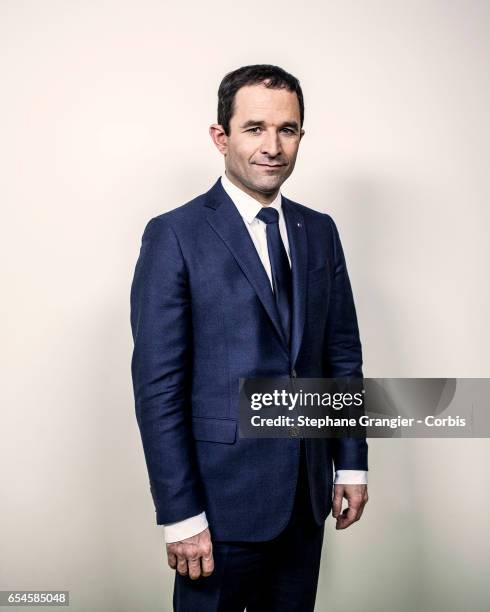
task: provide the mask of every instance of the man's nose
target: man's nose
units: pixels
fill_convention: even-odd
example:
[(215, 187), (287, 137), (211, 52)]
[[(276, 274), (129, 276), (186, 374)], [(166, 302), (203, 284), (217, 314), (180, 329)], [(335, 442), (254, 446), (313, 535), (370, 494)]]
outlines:
[(275, 157), (282, 152), (279, 136), (276, 131), (265, 131), (261, 144), (261, 153), (267, 155), (271, 157)]

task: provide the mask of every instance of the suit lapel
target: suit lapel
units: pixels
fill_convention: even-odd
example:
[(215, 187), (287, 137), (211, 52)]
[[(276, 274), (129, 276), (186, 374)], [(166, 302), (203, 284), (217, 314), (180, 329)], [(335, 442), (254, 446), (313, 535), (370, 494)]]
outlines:
[(294, 368), (301, 344), (303, 333), (305, 318), (306, 296), (307, 261), (307, 244), (305, 224), (303, 216), (297, 207), (288, 199), (282, 196), (282, 206), (286, 223), (292, 268), (292, 280), (293, 290), (291, 346), (291, 368)]
[(286, 351), (286, 343), (269, 279), (246, 227), (236, 207), (221, 185), (221, 180), (219, 179), (208, 192), (205, 204), (209, 209), (207, 220), (214, 230), (227, 246), (257, 294), (273, 324), (276, 331), (282, 341), (282, 345)]

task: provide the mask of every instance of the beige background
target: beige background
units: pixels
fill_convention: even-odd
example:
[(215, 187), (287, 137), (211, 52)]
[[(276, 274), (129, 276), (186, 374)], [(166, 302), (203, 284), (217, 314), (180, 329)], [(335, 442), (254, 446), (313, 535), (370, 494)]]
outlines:
[[(490, 3), (484, 1), (212, 2), (0, 0), (1, 143), (3, 382), (0, 464), (0, 589), (71, 589), (72, 611), (170, 611), (172, 572), (166, 567), (161, 529), (156, 526), (134, 413), (130, 371), (129, 288), (144, 226), (150, 217), (175, 207), (208, 189), (222, 172), (222, 161), (206, 131), (215, 118), (217, 85), (227, 71), (248, 63), (277, 63), (300, 78), (306, 101), (305, 133), (294, 174), (282, 188), (285, 195), (334, 216), (342, 236), (358, 308), (367, 376), (489, 376), (489, 213)], [(488, 516), (489, 440), (376, 440), (370, 442), (370, 502), (361, 522), (346, 532), (336, 532), (329, 518), (316, 609), (332, 612), (474, 612), (488, 610), (490, 565)]]

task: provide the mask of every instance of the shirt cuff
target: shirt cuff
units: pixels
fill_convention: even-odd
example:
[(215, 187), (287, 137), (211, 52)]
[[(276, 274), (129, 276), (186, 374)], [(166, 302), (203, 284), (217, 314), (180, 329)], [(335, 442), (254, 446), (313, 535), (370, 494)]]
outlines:
[(164, 535), (166, 543), (171, 543), (183, 540), (192, 536), (200, 533), (208, 527), (208, 523), (205, 512), (203, 512), (198, 515), (188, 518), (184, 520), (164, 525)]
[(335, 474), (334, 483), (332, 484), (367, 484), (367, 476), (368, 472), (363, 470), (337, 470)]

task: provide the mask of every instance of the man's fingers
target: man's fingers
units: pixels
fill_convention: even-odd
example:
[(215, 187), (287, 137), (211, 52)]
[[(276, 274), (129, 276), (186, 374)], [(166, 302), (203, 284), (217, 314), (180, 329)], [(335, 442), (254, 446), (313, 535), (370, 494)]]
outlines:
[(358, 521), (361, 517), (363, 513), (365, 505), (368, 499), (367, 495), (362, 498), (357, 499), (349, 501), (349, 507), (345, 509), (343, 513), (338, 517), (336, 528), (339, 529), (344, 529), (350, 526), (354, 522)]
[(340, 486), (336, 486), (334, 490), (334, 495), (332, 503), (332, 514), (334, 518), (338, 517), (340, 513), (342, 508), (343, 492)]
[(190, 579), (196, 580), (201, 576), (209, 576), (214, 570), (213, 547), (209, 528), (195, 535), (180, 541), (171, 543), (167, 543), (167, 554), (169, 566), (183, 576), (188, 575)]
[(188, 567), (189, 577), (193, 580), (198, 579), (201, 574), (201, 568), (200, 557), (195, 557), (191, 559), (188, 559), (188, 563), (187, 561)]
[(366, 493), (361, 497), (357, 497), (352, 500), (349, 505), (356, 511), (357, 515), (355, 521), (359, 520), (361, 518), (366, 502), (367, 504), (368, 498), (367, 493)]
[[(332, 516), (337, 519), (336, 525), (336, 529), (344, 529), (360, 519), (363, 513), (364, 507), (368, 500), (367, 486), (363, 485), (347, 485), (343, 486), (335, 485), (334, 490), (334, 497), (332, 503)], [(343, 497), (347, 498), (348, 508), (341, 512)]]
[(358, 516), (358, 520), (360, 519), (363, 513), (365, 506), (365, 505), (367, 502), (368, 501), (367, 496), (363, 499), (363, 501), (359, 509)]
[(188, 571), (187, 561), (186, 557), (181, 554), (177, 554), (177, 571), (182, 575), (187, 575)]
[(344, 529), (351, 525), (351, 524), (357, 520), (357, 514), (358, 516), (357, 510), (351, 507), (347, 507), (337, 519), (336, 529)]
[(168, 559), (168, 564), (172, 569), (176, 569), (177, 563), (177, 558), (175, 554), (171, 552), (169, 552), (167, 553)]
[(204, 555), (201, 559), (202, 571), (202, 576), (205, 577), (209, 576), (214, 570), (214, 561), (212, 552), (211, 551), (208, 555)]

